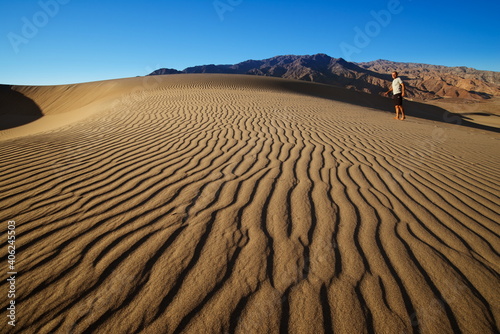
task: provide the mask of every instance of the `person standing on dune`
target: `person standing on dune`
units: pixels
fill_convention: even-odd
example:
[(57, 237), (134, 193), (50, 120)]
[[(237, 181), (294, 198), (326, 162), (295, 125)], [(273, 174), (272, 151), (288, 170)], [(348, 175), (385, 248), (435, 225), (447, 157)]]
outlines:
[[(393, 81), (391, 87), (385, 94), (387, 96), (392, 90), (393, 94), (393, 97), (395, 105), (396, 115), (395, 119), (405, 120), (405, 115), (404, 110), (402, 105), (403, 99), (405, 95), (405, 86), (403, 82), (395, 70), (392, 74)], [(401, 116), (398, 115), (401, 114)]]

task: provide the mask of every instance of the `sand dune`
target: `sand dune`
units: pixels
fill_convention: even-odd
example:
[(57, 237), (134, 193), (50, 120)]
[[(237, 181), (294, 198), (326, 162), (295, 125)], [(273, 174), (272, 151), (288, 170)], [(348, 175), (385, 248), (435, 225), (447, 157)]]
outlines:
[[(45, 116), (32, 123), (0, 132), (0, 216), (3, 222), (14, 218), (17, 224), (17, 322), (11, 333), (497, 333), (500, 327), (499, 278), (500, 205), (499, 134), (412, 117), (402, 122), (393, 120), (390, 101), (387, 112), (362, 106), (356, 95), (314, 84), (261, 77), (214, 75), (173, 75), (54, 87), (18, 87), (14, 88), (39, 106)], [(7, 281), (1, 281), (1, 291), (7, 290)], [(3, 296), (4, 324), (7, 302)], [(3, 260), (7, 249), (5, 243), (1, 250)], [(2, 223), (2, 236), (6, 236), (6, 225)]]

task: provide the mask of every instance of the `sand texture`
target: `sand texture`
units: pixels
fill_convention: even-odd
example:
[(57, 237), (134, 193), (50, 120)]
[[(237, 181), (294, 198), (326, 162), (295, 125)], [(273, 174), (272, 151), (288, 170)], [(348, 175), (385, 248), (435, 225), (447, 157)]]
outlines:
[[(8, 333), (496, 333), (500, 326), (500, 174), (499, 133), (423, 119), (415, 109), (405, 121), (394, 120), (392, 102), (387, 100), (386, 111), (366, 107), (368, 96), (311, 83), (272, 78), (232, 75), (173, 75), (109, 81), (68, 86), (12, 88), (37, 104), (44, 115), (32, 123), (0, 131), (0, 209), (2, 245), (0, 255), (6, 259), (6, 221), (16, 220), (17, 323)], [(6, 328), (6, 280), (0, 282), (2, 317), (0, 328)], [(1, 272), (5, 275), (6, 260), (2, 259)]]

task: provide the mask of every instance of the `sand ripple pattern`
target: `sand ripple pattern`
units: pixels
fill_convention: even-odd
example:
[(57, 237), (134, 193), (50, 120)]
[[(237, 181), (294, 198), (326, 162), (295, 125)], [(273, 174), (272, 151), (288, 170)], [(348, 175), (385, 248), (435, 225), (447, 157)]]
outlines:
[[(14, 218), (18, 223), (18, 323), (12, 333), (496, 333), (500, 323), (499, 285), (500, 182), (498, 142), (492, 134), (449, 127), (443, 129), (422, 121), (392, 121), (391, 114), (269, 87), (243, 87), (236, 81), (211, 79), (190, 84), (154, 87), (78, 122), (51, 132), (1, 142), (0, 211), (2, 222)], [(6, 291), (7, 283), (2, 281), (0, 291)]]

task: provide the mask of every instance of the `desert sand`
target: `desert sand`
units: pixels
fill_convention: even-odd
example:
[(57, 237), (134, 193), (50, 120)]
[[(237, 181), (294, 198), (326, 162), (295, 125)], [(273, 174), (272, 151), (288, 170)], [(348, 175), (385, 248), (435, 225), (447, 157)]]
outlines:
[[(12, 87), (16, 94), (38, 105), (40, 117), (32, 122), (0, 131), (0, 211), (2, 240), (6, 240), (8, 219), (16, 221), (16, 327), (6, 326), (7, 280), (1, 279), (2, 328), (15, 333), (498, 333), (500, 325), (500, 174), (499, 133), (454, 124), (446, 114), (442, 118), (450, 123), (429, 120), (413, 105), (405, 121), (393, 120), (393, 102), (377, 98), (371, 109), (366, 95), (306, 82), (252, 76), (192, 74), (135, 78), (62, 86)], [(1, 247), (2, 269), (6, 266), (7, 243)]]

